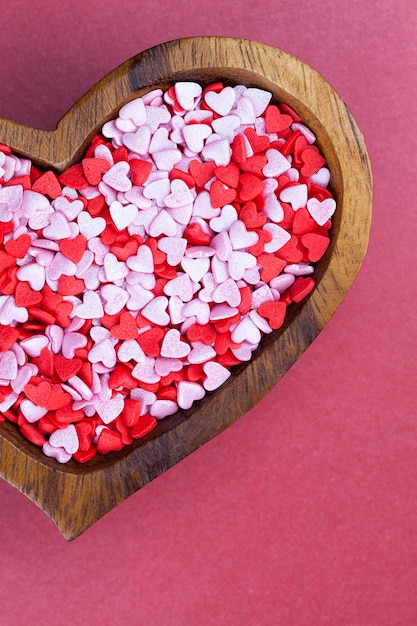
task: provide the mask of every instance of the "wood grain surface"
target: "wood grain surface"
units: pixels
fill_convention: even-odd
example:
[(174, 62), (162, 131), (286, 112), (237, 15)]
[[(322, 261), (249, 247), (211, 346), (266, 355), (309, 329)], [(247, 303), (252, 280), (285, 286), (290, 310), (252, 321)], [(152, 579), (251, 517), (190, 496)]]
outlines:
[(55, 523), (66, 540), (74, 539), (112, 508), (236, 421), (258, 402), (277, 382), (311, 343), (329, 320), (347, 293), (361, 265), (368, 244), (372, 204), (372, 178), (369, 159), (363, 137), (345, 104), (328, 82), (306, 64), (282, 51), (253, 41), (216, 37), (203, 37), (178, 40), (157, 46), (139, 54), (115, 69), (84, 95), (59, 122), (55, 131), (32, 129), (9, 120), (0, 119), (0, 142), (9, 145), (16, 154), (29, 158), (40, 167), (61, 171), (81, 158), (93, 136), (107, 120), (112, 119), (122, 105), (156, 87), (165, 89), (178, 80), (193, 80), (205, 85), (215, 81), (258, 87), (272, 92), (275, 101), (284, 102), (295, 109), (314, 133), (331, 171), (331, 189), (338, 204), (331, 231), (331, 243), (324, 257), (316, 266), (316, 288), (306, 300), (289, 308), (284, 326), (263, 339), (252, 360), (235, 368), (231, 378), (218, 390), (208, 394), (189, 411), (181, 411), (164, 419), (150, 435), (119, 452), (96, 457), (84, 466), (72, 461), (62, 466), (25, 440), (14, 425), (7, 423), (0, 424), (0, 475), (36, 503)]

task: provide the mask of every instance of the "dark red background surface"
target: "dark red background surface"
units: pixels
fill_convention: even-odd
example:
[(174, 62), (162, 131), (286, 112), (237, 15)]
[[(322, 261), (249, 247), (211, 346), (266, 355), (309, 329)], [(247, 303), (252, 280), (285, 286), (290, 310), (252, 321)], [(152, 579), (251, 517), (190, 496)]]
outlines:
[(75, 542), (66, 543), (50, 520), (32, 503), (4, 481), (0, 481), (0, 623), (5, 626), (106, 624), (151, 625), (414, 626), (417, 622), (417, 365), (416, 278), (417, 210), (416, 206), (417, 8), (408, 0), (293, 2), (244, 1), (168, 2), (122, 0), (86, 1), (3, 0), (0, 4), (1, 116), (51, 130), (59, 118), (93, 84), (122, 61), (153, 45), (179, 37), (212, 34), (254, 39), (283, 49), (313, 66), (339, 91), (364, 133), (373, 166), (375, 185), (374, 217), (368, 254), (358, 277), (343, 304), (317, 340), (264, 400), (239, 422), (109, 513)]

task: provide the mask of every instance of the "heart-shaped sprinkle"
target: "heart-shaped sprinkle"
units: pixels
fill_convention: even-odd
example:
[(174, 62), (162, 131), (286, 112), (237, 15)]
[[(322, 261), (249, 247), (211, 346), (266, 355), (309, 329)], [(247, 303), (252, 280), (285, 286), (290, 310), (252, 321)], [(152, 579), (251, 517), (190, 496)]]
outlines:
[(138, 214), (138, 207), (133, 204), (123, 205), (119, 201), (115, 201), (110, 204), (109, 211), (115, 226), (120, 231), (122, 231), (128, 227), (134, 221)]
[(175, 94), (179, 104), (183, 109), (189, 111), (194, 108), (197, 99), (201, 96), (202, 92), (202, 87), (198, 83), (190, 82), (177, 82), (175, 85)]
[(79, 442), (76, 429), (74, 425), (70, 424), (67, 428), (60, 428), (53, 432), (50, 436), (49, 440), (49, 444), (55, 448), (63, 448), (68, 454), (72, 455), (78, 450), (79, 446)]
[(321, 259), (330, 243), (329, 230), (336, 204), (328, 188), (330, 173), (310, 131), (291, 108), (271, 102), (271, 94), (258, 88), (224, 87), (220, 82), (205, 89), (193, 82), (178, 82), (163, 94), (159, 89), (122, 105), (117, 118), (105, 123), (80, 163), (74, 164), (58, 176), (51, 171), (41, 172), (0, 145), (0, 319), (0, 408), (5, 418), (17, 423), (23, 435), (61, 464), (73, 458), (80, 462), (117, 450), (146, 435), (163, 419), (180, 409), (187, 410), (207, 393), (218, 388), (232, 375), (230, 366), (250, 360), (263, 337), (284, 325), (287, 306), (306, 297), (314, 287), (314, 263)]
[(336, 209), (336, 204), (333, 198), (327, 198), (321, 201), (316, 198), (312, 198), (307, 201), (307, 208), (312, 218), (316, 221), (319, 226), (323, 226), (333, 215)]
[(230, 371), (219, 363), (209, 361), (203, 365), (203, 369), (205, 374), (206, 374), (206, 378), (203, 383), (204, 388), (208, 391), (212, 391), (220, 387), (230, 376)]
[(223, 117), (228, 115), (231, 110), (233, 105), (235, 101), (235, 92), (232, 87), (225, 87), (219, 94), (214, 91), (208, 91), (205, 95), (205, 101), (208, 106), (214, 111), (218, 114)]

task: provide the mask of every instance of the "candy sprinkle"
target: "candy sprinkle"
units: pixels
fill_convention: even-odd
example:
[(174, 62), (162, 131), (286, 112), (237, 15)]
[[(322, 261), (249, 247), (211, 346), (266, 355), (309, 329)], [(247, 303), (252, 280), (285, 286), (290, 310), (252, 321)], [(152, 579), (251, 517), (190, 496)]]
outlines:
[(116, 119), (106, 122), (81, 161), (58, 176), (53, 171), (41, 172), (28, 160), (15, 156), (7, 146), (0, 146), (0, 419), (15, 423), (24, 437), (62, 464), (71, 459), (85, 463), (97, 455), (117, 451), (150, 433), (163, 418), (191, 405), (226, 382), (234, 365), (250, 360), (263, 335), (282, 327), (289, 304), (302, 301), (314, 288), (314, 265), (324, 254), (329, 244), (329, 231), (336, 204), (328, 188), (330, 173), (310, 131), (290, 107), (271, 101), (271, 94), (260, 89), (216, 83), (205, 88), (194, 82), (178, 82), (165, 92), (155, 90), (122, 106)]

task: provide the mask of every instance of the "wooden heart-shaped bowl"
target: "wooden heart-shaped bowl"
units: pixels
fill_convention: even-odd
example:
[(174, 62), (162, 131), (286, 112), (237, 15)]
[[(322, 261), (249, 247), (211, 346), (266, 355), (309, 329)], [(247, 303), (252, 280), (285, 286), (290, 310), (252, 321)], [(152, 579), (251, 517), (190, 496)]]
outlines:
[(66, 539), (74, 539), (116, 505), (225, 429), (248, 411), (271, 389), (323, 329), (349, 289), (359, 269), (367, 248), (371, 218), (372, 180), (369, 160), (363, 138), (348, 109), (333, 88), (315, 71), (299, 60), (279, 50), (251, 41), (217, 37), (203, 37), (178, 40), (156, 46), (134, 57), (111, 72), (81, 98), (59, 122), (55, 131), (33, 129), (0, 118), (0, 142), (9, 145), (16, 154), (31, 159), (35, 165), (59, 172), (81, 159), (92, 138), (107, 120), (114, 118), (123, 104), (155, 88), (166, 89), (177, 81), (192, 80), (204, 85), (219, 81), (232, 85), (243, 84), (272, 92), (274, 101), (286, 103), (296, 111), (317, 137), (317, 143), (331, 172), (331, 190), (337, 203), (331, 231), (331, 243), (325, 255), (315, 266), (316, 287), (305, 301), (290, 306), (283, 327), (264, 338), (251, 361), (236, 367), (228, 381), (216, 391), (208, 394), (188, 411), (181, 411), (161, 421), (151, 434), (122, 450), (105, 456), (99, 455), (83, 466), (72, 461), (62, 466), (24, 439), (14, 425), (6, 422), (0, 426), (0, 475), (34, 501), (55, 523)]

